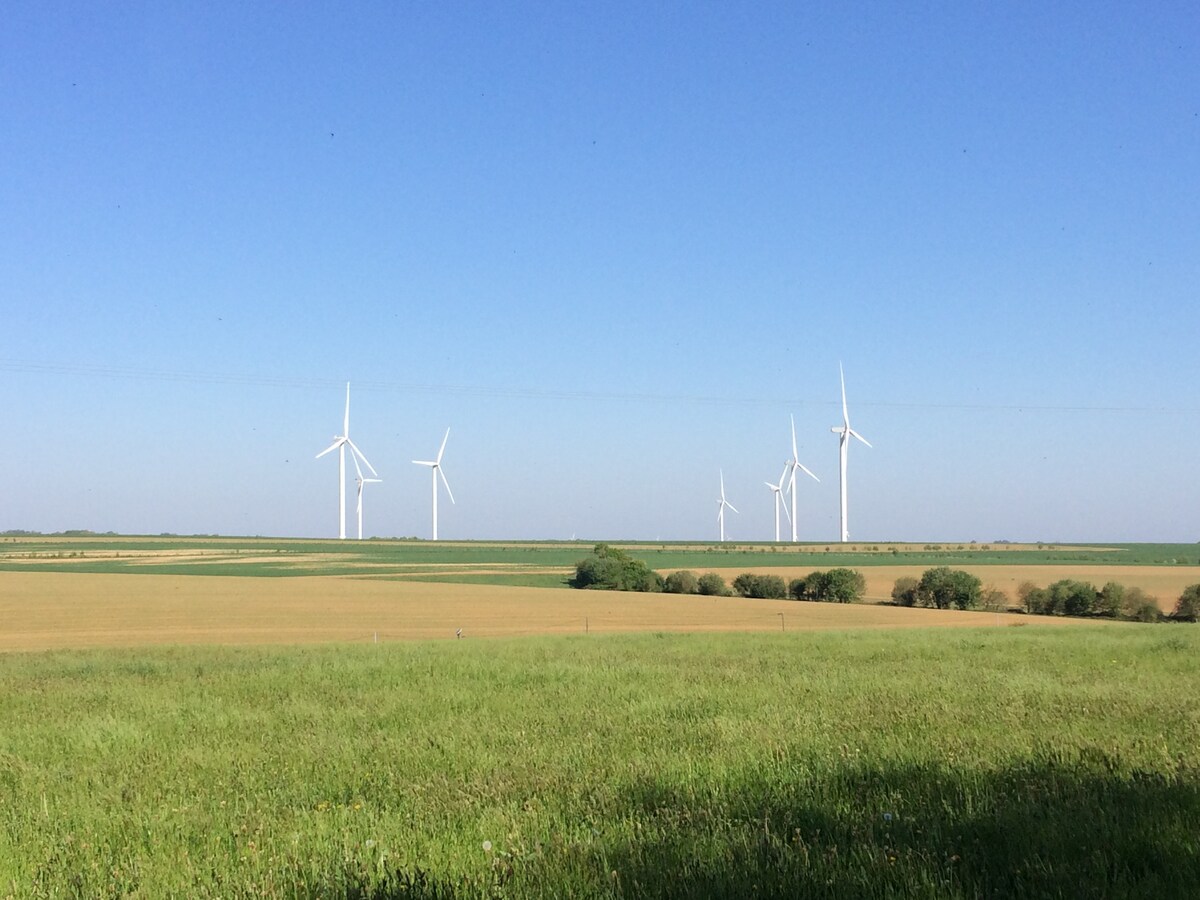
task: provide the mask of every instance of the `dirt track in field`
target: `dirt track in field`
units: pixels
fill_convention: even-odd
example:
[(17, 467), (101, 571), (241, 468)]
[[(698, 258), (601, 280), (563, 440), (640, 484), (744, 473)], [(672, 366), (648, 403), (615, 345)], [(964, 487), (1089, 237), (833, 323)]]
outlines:
[[(467, 637), (662, 631), (754, 631), (1004, 625), (1031, 621), (1023, 616), (848, 605), (500, 586), (418, 583), (335, 577), (253, 578), (104, 574), (0, 572), (0, 651), (180, 644), (277, 644), (387, 641), (454, 637), (458, 628)], [(1048, 624), (1070, 626), (1072, 619), (1037, 619)]]
[[(951, 567), (964, 570), (978, 576), (986, 587), (993, 587), (1005, 593), (1011, 605), (1018, 605), (1018, 586), (1027, 580), (1042, 588), (1062, 579), (1086, 581), (1099, 588), (1109, 581), (1116, 581), (1128, 587), (1140, 587), (1157, 600), (1161, 610), (1171, 612), (1184, 588), (1200, 582), (1200, 566), (1032, 565), (965, 565)], [(867, 582), (865, 601), (871, 603), (889, 601), (895, 580), (905, 576), (919, 578), (929, 565), (915, 566), (865, 566), (858, 568)], [(729, 582), (740, 573), (746, 571), (762, 574), (776, 574), (788, 581), (807, 575), (814, 567), (805, 566), (793, 568), (749, 568), (704, 570), (717, 572)]]

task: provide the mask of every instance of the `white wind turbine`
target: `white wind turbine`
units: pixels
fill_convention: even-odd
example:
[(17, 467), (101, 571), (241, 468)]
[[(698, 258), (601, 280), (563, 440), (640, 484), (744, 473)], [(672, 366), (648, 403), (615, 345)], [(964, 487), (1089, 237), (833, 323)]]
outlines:
[(364, 477), (361, 469), (359, 466), (357, 457), (352, 455), (356, 470), (357, 498), (357, 511), (358, 539), (362, 541), (363, 535), (363, 491), (365, 483), (381, 483), (383, 479)]
[(343, 435), (335, 436), (334, 441), (329, 447), (317, 454), (317, 459), (335, 449), (339, 449), (339, 539), (346, 539), (346, 530), (345, 486), (346, 482), (345, 461), (346, 446), (349, 446), (354, 457), (361, 460), (374, 475), (378, 474), (373, 467), (349, 437), (350, 385), (347, 382)]
[(798, 542), (797, 527), (796, 488), (796, 471), (800, 469), (819, 483), (819, 478), (806, 467), (799, 463), (794, 423), (794, 417), (791, 418), (792, 457), (789, 464), (791, 470), (788, 490), (791, 496), (791, 529), (792, 535), (791, 539), (793, 543)]
[(723, 478), (723, 471), (720, 471), (720, 492), (718, 520), (720, 531), (720, 541), (725, 542), (724, 515), (726, 507), (736, 513), (739, 511), (726, 499)]
[(441, 461), (450, 430), (448, 427), (435, 461), (425, 461), (413, 460), (414, 464), (429, 466), (432, 470), (432, 517), (433, 523), (432, 540), (438, 540), (437, 521), (438, 493), (438, 479), (440, 475), (451, 502), (455, 502), (448, 482), (441, 468)]
[(790, 466), (790, 463), (785, 463), (778, 485), (768, 482), (764, 482), (773, 493), (775, 502), (775, 542), (780, 542), (780, 526), (779, 513), (781, 505), (783, 505), (785, 516), (787, 515), (787, 507), (782, 502), (783, 485), (787, 477)]
[(844, 373), (839, 362), (839, 371), (841, 382), (843, 417), (843, 425), (830, 428), (832, 432), (840, 435), (839, 443), (840, 455), (840, 500), (841, 542), (849, 541), (847, 510), (847, 466), (849, 438), (853, 436), (871, 448), (870, 443), (860, 434), (851, 428), (849, 421), (844, 381)]

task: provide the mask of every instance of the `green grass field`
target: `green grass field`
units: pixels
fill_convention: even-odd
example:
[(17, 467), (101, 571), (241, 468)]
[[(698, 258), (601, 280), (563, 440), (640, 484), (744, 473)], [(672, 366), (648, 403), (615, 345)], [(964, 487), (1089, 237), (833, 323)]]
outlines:
[(1194, 688), (1200, 631), (1187, 626), (1031, 627), (1001, 629), (758, 635), (643, 635), (284, 648), (186, 648), (0, 655), (0, 897), (732, 897), (1200, 897), (1200, 696)]

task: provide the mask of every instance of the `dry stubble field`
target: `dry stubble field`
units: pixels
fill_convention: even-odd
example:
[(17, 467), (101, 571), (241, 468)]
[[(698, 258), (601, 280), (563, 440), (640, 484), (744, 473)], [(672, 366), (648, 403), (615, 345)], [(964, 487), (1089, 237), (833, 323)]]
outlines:
[[(0, 651), (93, 647), (186, 644), (284, 644), (453, 638), (459, 628), (465, 638), (515, 635), (665, 631), (749, 631), (1003, 625), (1025, 621), (1023, 616), (986, 613), (653, 594), (581, 591), (565, 589), (413, 582), (351, 577), (254, 578), (35, 572), (0, 572)], [(1044, 622), (1069, 626), (1073, 620), (1046, 618)]]

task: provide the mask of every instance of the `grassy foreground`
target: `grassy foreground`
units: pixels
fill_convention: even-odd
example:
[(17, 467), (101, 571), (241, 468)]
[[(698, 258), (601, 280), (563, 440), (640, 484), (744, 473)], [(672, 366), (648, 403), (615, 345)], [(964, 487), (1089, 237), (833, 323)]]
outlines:
[(1192, 897), (1200, 895), (1200, 694), (1194, 689), (1200, 628), (1134, 626), (756, 635), (643, 635), (288, 648), (191, 648), (0, 655), (0, 897), (840, 897)]

